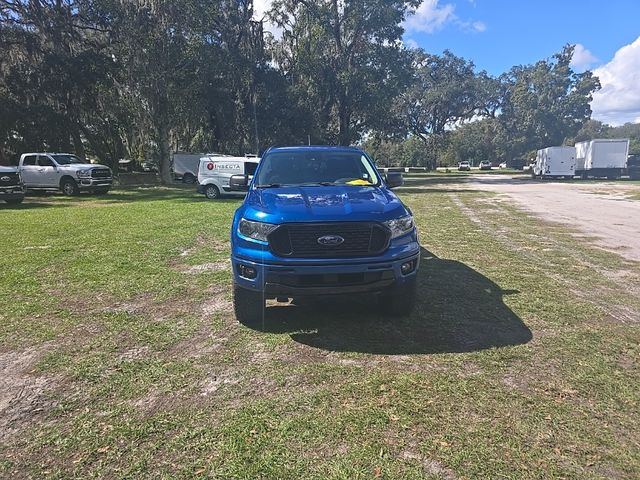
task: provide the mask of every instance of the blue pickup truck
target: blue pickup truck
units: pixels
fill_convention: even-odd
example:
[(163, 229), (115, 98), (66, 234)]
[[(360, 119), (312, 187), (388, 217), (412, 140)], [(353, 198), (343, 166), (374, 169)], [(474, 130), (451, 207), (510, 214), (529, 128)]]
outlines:
[(404, 316), (412, 311), (416, 294), (416, 274), (419, 266), (420, 246), (411, 212), (390, 189), (403, 183), (401, 176), (383, 178), (365, 152), (351, 147), (274, 147), (265, 153), (249, 186), (245, 200), (235, 214), (231, 231), (232, 261), (234, 280), (234, 308), (237, 319), (243, 323), (255, 323), (263, 319), (266, 298), (299, 300), (324, 295), (377, 294), (383, 310), (391, 315)]

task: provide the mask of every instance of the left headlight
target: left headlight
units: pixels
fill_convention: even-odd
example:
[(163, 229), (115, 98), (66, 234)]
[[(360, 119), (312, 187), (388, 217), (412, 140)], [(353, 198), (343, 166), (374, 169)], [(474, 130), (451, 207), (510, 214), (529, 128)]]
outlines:
[(267, 238), (278, 226), (278, 225), (247, 220), (243, 218), (240, 220), (238, 228), (239, 233), (243, 236), (255, 240), (263, 242), (267, 242)]
[(399, 237), (412, 231), (414, 227), (414, 223), (413, 218), (410, 214), (406, 216), (402, 217), (384, 222), (384, 223), (391, 231), (391, 238), (393, 239)]
[(91, 176), (91, 169), (87, 169), (83, 170), (78, 170), (76, 173), (77, 176), (80, 177), (86, 178)]

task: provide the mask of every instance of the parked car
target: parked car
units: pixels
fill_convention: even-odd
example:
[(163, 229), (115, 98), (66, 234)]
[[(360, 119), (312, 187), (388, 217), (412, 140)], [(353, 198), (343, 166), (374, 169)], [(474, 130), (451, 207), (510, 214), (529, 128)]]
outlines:
[(17, 168), (0, 166), (0, 200), (4, 200), (7, 204), (20, 204), (24, 199), (24, 190), (19, 172)]
[(492, 163), (489, 161), (481, 161), (479, 165), (479, 169), (482, 170), (491, 170), (492, 168)]
[(460, 161), (458, 165), (458, 170), (461, 171), (469, 171), (471, 170), (471, 166), (469, 161)]
[(504, 169), (508, 168), (507, 163), (508, 162), (503, 162), (499, 164), (499, 169)]
[(529, 161), (528, 161), (524, 159), (512, 159), (512, 160), (505, 162), (507, 163), (507, 167), (510, 168), (518, 170), (524, 170), (526, 166), (533, 162), (533, 159)]
[(19, 171), (26, 190), (60, 190), (66, 195), (75, 195), (82, 191), (98, 194), (106, 194), (112, 186), (112, 174), (111, 169), (105, 166), (86, 163), (74, 155), (67, 153), (28, 153), (22, 155), (19, 162)]
[(248, 189), (248, 185), (253, 177), (259, 162), (259, 158), (206, 156), (201, 159), (198, 170), (198, 183), (197, 192), (203, 194), (210, 199), (217, 199), (224, 195), (245, 195)]
[(384, 311), (392, 315), (408, 315), (412, 310), (416, 295), (416, 278), (420, 257), (420, 247), (411, 212), (390, 189), (402, 183), (402, 173), (388, 173), (385, 182), (368, 155), (360, 149), (349, 147), (282, 147), (267, 150), (261, 160), (243, 203), (235, 213), (231, 231), (231, 255), (234, 283), (234, 308), (237, 319), (245, 324), (262, 321), (266, 298), (293, 299), (295, 304), (299, 299), (327, 295), (376, 294)]
[(152, 160), (146, 160), (141, 163), (141, 168), (143, 172), (159, 172), (158, 165), (156, 161)]

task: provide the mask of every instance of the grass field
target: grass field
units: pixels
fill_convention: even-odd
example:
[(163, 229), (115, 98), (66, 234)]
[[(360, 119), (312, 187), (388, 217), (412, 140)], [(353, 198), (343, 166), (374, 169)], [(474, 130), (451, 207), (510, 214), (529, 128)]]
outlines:
[(333, 300), (306, 308), (270, 305), (264, 324), (254, 329), (236, 323), (231, 307), (228, 228), (237, 200), (211, 202), (184, 188), (144, 188), (115, 191), (104, 197), (30, 197), (21, 208), (0, 208), (2, 252), (0, 270), (0, 478), (347, 478), (638, 478), (640, 474), (640, 334), (640, 266), (580, 242), (564, 227), (542, 223), (488, 194), (467, 189), (459, 178), (415, 177), (399, 192), (416, 216), (424, 249), (419, 277), (420, 302), (412, 317), (401, 320), (382, 317), (369, 298)]

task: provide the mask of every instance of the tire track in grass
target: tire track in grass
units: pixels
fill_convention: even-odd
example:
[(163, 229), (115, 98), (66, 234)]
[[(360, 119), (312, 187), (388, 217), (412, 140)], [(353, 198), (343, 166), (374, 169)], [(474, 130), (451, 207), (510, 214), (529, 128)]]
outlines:
[[(480, 218), (477, 213), (467, 206), (458, 193), (449, 192), (448, 195), (456, 206), (479, 228), (499, 241), (505, 247), (518, 254), (527, 257), (538, 269), (542, 270), (547, 277), (551, 278), (565, 287), (575, 296), (581, 300), (597, 307), (620, 323), (640, 323), (640, 313), (637, 308), (613, 303), (608, 295), (593, 295), (594, 288), (578, 289), (574, 280), (554, 271), (555, 266), (548, 255), (538, 254), (533, 249), (524, 247), (520, 244), (540, 244), (540, 236), (534, 238), (526, 233), (510, 228), (506, 222), (502, 224), (500, 229), (495, 228), (490, 222)], [(620, 270), (613, 271), (593, 262), (585, 260), (585, 255), (554, 237), (548, 230), (545, 237), (547, 248), (566, 258), (570, 258), (574, 265), (590, 270), (603, 277), (610, 285), (598, 280), (593, 286), (600, 292), (606, 292), (610, 295), (634, 289), (630, 284), (628, 274), (636, 276), (636, 271)], [(493, 211), (513, 219), (513, 214), (497, 206), (495, 201), (489, 206)], [(526, 213), (522, 212), (526, 222), (530, 217)]]

